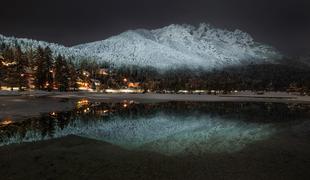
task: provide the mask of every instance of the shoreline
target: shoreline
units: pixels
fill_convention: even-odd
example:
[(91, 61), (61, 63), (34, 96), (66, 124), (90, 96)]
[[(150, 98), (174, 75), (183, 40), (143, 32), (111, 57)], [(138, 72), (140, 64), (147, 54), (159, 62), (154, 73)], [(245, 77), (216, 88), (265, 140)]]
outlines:
[(0, 96), (0, 123), (6, 119), (10, 119), (16, 122), (35, 117), (39, 117), (42, 113), (46, 113), (73, 110), (76, 106), (77, 102), (82, 99), (86, 99), (92, 102), (103, 102), (112, 103), (121, 102), (125, 100), (132, 100), (141, 103), (150, 103), (173, 101), (211, 102), (255, 102), (278, 103), (299, 103), (310, 104), (310, 96), (302, 96), (290, 95), (286, 93), (267, 93), (263, 95), (245, 94), (212, 95), (182, 94), (156, 94), (152, 93), (142, 94), (107, 94), (99, 93), (77, 92), (28, 92), (24, 92), (17, 96), (16, 95)]
[(225, 94), (214, 95), (200, 94), (202, 95), (196, 94), (159, 94), (155, 93), (137, 94), (123, 94), (125, 93), (115, 94), (93, 93), (77, 92), (79, 93), (60, 93), (48, 96), (55, 98), (68, 98), (73, 99), (86, 98), (92, 101), (96, 102), (106, 102), (128, 100), (133, 100), (139, 102), (160, 101), (158, 102), (177, 101), (182, 101), (205, 102), (268, 102), (291, 103), (310, 103), (310, 96), (303, 96), (291, 95), (287, 93), (267, 93), (263, 95), (247, 94), (231, 94), (223, 95)]

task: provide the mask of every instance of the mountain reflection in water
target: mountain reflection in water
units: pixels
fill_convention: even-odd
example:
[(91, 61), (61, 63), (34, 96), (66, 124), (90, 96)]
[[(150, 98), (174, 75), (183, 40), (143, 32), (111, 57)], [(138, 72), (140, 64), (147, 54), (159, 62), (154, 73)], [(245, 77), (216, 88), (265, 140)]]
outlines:
[(115, 144), (127, 149), (144, 150), (159, 152), (167, 155), (184, 154), (201, 154), (211, 152), (234, 152), (240, 150), (250, 144), (265, 139), (282, 131), (289, 127), (303, 123), (310, 117), (308, 105), (296, 104), (266, 103), (228, 103), (218, 102), (214, 103), (186, 102), (144, 103), (139, 104), (132, 101), (124, 101), (120, 103), (91, 103), (86, 100), (79, 101), (75, 110), (67, 112), (52, 112), (44, 115), (40, 118), (34, 118), (23, 122), (4, 124), (0, 125), (0, 131), (1, 145), (15, 143), (36, 141), (65, 136), (71, 134), (78, 135), (108, 142)]

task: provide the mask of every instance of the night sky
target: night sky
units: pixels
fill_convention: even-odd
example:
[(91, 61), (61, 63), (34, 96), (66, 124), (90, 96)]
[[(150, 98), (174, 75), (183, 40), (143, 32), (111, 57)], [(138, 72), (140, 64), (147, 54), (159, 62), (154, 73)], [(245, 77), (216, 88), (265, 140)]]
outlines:
[(233, 30), (238, 28), (251, 34), (257, 41), (273, 45), (283, 53), (289, 55), (303, 55), (310, 54), (310, 0), (185, 0), (91, 0), (80, 1), (76, 0), (8, 0), (1, 2), (0, 15), (0, 33), (9, 36), (24, 37), (60, 43), (69, 46), (104, 39), (130, 29), (144, 28), (151, 29), (158, 28), (172, 24), (188, 24), (197, 25), (201, 22), (210, 23), (217, 27)]

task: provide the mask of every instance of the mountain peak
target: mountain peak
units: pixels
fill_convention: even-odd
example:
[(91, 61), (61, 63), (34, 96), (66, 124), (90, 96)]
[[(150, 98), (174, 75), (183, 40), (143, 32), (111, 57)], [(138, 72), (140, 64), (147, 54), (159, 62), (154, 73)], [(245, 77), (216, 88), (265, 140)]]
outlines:
[(279, 52), (270, 46), (255, 42), (253, 38), (248, 34), (238, 29), (231, 31), (219, 29), (203, 22), (197, 27), (185, 24), (183, 25), (174, 24), (158, 29), (150, 30), (144, 29), (130, 30), (104, 40), (80, 45), (69, 48), (55, 44), (51, 44), (44, 42), (24, 39), (8, 38), (0, 36), (0, 42), (12, 43), (15, 39), (25, 47), (48, 46), (56, 53), (76, 57), (76, 59), (89, 58), (99, 61), (111, 62), (115, 65), (120, 65), (125, 64), (143, 66), (151, 66), (157, 68), (171, 68), (181, 66), (185, 66), (194, 68), (201, 67), (207, 69), (220, 68), (231, 65), (241, 65), (245, 63), (261, 63), (267, 61), (279, 59), (281, 55)]

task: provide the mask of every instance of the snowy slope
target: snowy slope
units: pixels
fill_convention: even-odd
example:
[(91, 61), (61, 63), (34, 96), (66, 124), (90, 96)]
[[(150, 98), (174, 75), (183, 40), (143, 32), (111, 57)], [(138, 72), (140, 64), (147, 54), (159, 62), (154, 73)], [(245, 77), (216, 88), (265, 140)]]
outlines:
[(255, 42), (250, 35), (239, 30), (230, 31), (214, 28), (206, 24), (201, 24), (198, 28), (188, 25), (171, 25), (160, 29), (152, 30), (147, 30), (143, 29), (127, 31), (119, 35), (104, 40), (72, 47), (65, 47), (60, 45), (25, 39), (8, 38), (0, 35), (0, 43), (3, 42), (14, 44), (16, 40), (24, 49), (35, 48), (39, 45), (43, 47), (48, 45), (57, 54), (62, 54), (68, 56), (74, 56), (78, 60), (85, 58), (90, 58), (99, 61), (104, 61), (112, 63), (116, 65), (126, 64), (144, 66), (152, 66), (158, 68), (166, 68), (182, 66), (186, 66), (195, 68), (202, 67), (206, 69), (219, 68), (229, 65), (241, 65), (245, 63), (259, 63), (280, 58), (281, 56), (276, 50), (269, 46)]
[(5, 43), (6, 45), (13, 46), (17, 44), (17, 45), (21, 46), (22, 50), (26, 51), (31, 49), (34, 50), (40, 46), (40, 47), (44, 48), (48, 46), (49, 47), (50, 47), (54, 54), (55, 55), (61, 54), (62, 55), (69, 57), (71, 56), (79, 58), (88, 57), (88, 55), (86, 54), (84, 54), (78, 49), (67, 47), (54, 43), (49, 43), (44, 41), (40, 41), (24, 38), (7, 37), (0, 34), (0, 44)]
[(206, 24), (202, 24), (197, 28), (187, 25), (172, 25), (159, 29), (149, 31), (144, 29), (125, 32), (117, 36), (112, 37), (106, 40), (80, 45), (74, 47), (86, 53), (95, 54), (102, 59), (111, 61), (117, 64), (132, 64), (146, 66), (152, 66), (162, 68), (180, 66), (185, 65), (191, 67), (203, 67), (208, 69), (221, 67), (229, 65), (235, 65), (252, 62), (257, 63), (263, 62), (267, 60), (280, 58), (281, 56), (276, 50), (269, 46), (255, 42), (250, 35), (239, 30), (232, 31), (223, 30), (214, 28)]

